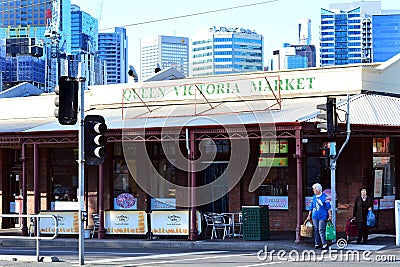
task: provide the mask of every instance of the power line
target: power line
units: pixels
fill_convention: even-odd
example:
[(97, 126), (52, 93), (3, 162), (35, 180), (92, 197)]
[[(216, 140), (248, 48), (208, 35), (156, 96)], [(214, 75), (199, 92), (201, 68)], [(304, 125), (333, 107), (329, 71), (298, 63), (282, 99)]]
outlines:
[[(179, 19), (189, 17), (202, 15), (220, 12), (230, 10), (242, 8), (259, 5), (272, 3), (275, 2), (279, 2), (279, 0), (270, 0), (268, 1), (264, 1), (250, 4), (242, 5), (231, 7), (218, 9), (195, 13), (177, 16), (159, 19), (152, 20), (141, 22), (123, 25), (118, 27), (124, 28), (127, 27), (136, 26), (146, 24), (171, 20)], [(106, 30), (113, 29), (116, 27), (111, 27), (102, 29), (100, 30)]]

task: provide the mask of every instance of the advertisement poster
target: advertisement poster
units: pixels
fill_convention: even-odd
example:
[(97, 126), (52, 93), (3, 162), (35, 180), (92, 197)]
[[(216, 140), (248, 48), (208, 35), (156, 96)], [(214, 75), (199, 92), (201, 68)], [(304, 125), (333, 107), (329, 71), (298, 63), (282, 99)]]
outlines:
[(132, 194), (128, 193), (121, 193), (123, 194), (119, 194), (115, 199), (114, 197), (114, 210), (137, 210), (137, 198), (135, 198)]
[(395, 206), (395, 196), (384, 196), (383, 199), (375, 199), (374, 202), (374, 207), (373, 205), (374, 210), (378, 210), (378, 201), (380, 201), (379, 204), (379, 208), (380, 210), (389, 209), (393, 209)]
[(176, 199), (174, 198), (152, 198), (151, 201), (151, 210), (175, 210), (176, 208)]
[[(79, 228), (78, 211), (42, 211), (38, 214), (45, 215), (56, 215), (58, 223), (59, 234), (79, 234)], [(41, 218), (39, 224), (40, 234), (55, 234), (55, 229), (54, 220), (51, 218)]]
[(375, 170), (374, 190), (374, 198), (378, 198), (382, 197), (382, 186), (383, 174), (383, 170)]
[(269, 157), (260, 157), (259, 159), (258, 166), (261, 167), (288, 167), (288, 158), (286, 157), (277, 157), (273, 158)]
[(268, 205), (270, 210), (287, 210), (288, 208), (288, 196), (259, 196), (259, 205)]
[(143, 235), (148, 232), (147, 219), (147, 215), (145, 211), (138, 211), (116, 210), (106, 211), (105, 210), (104, 215), (105, 219), (104, 226), (106, 230), (106, 234), (139, 234)]
[[(151, 216), (151, 232), (155, 235), (189, 235), (189, 211), (185, 210), (179, 211), (152, 211)], [(198, 233), (202, 232), (201, 231), (201, 216), (199, 212), (196, 212)]]

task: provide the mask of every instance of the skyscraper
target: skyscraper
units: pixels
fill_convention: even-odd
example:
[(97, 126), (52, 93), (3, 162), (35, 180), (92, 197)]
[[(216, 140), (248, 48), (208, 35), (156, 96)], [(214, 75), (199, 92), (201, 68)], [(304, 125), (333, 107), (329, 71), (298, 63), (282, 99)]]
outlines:
[(193, 62), (191, 70), (191, 76), (202, 76), (244, 72), (259, 71), (263, 70), (263, 36), (254, 31), (242, 28), (217, 27), (210, 27), (212, 28), (200, 30), (192, 39), (192, 57)]
[(355, 63), (362, 63), (362, 31), (361, 14), (360, 7), (349, 11), (336, 10), (332, 10), (321, 9), (321, 16), (320, 59), (320, 66), (337, 65), (345, 65)]
[(79, 62), (85, 63), (83, 73), (86, 78), (84, 89), (89, 85), (104, 84), (106, 79), (105, 72), (104, 60), (100, 59), (97, 54), (98, 46), (98, 20), (86, 12), (81, 10), (79, 6), (75, 5), (71, 5), (71, 55), (68, 55), (68, 75), (74, 77), (78, 77), (78, 70)]
[(125, 28), (115, 27), (114, 32), (108, 33), (99, 33), (98, 50), (98, 56), (106, 62), (107, 84), (126, 83), (128, 82), (128, 53), (127, 49), (128, 43), (128, 39)]
[[(60, 74), (62, 63), (60, 59), (60, 51), (65, 52), (62, 54), (70, 53), (71, 48), (70, 5), (70, 0), (57, 0), (49, 1), (45, 0), (23, 1), (6, 0), (0, 2), (0, 38), (7, 38), (6, 46), (8, 50), (7, 57), (20, 57), (19, 59), (9, 60), (7, 62), (20, 62), (16, 65), (10, 63), (11, 68), (5, 69), (10, 73), (2, 76), (10, 78), (9, 84), (22, 82), (19, 75), (14, 74), (13, 71), (20, 73), (26, 71), (18, 68), (32, 64), (41, 68), (46, 64), (50, 68), (31, 70), (41, 75), (24, 75), (24, 77), (38, 77), (36, 85), (46, 91), (53, 89)], [(57, 46), (61, 50), (49, 52), (53, 49), (46, 49), (43, 56), (39, 53), (35, 53), (39, 50), (32, 51), (33, 45), (42, 45), (49, 46), (54, 43), (47, 38), (53, 21), (57, 21), (57, 25), (51, 30), (57, 29)], [(32, 57), (43, 57), (39, 60)], [(15, 45), (19, 43), (27, 45)], [(43, 79), (38, 76), (43, 75)], [(39, 62), (41, 60), (46, 63)], [(41, 81), (45, 81), (43, 85)]]
[(330, 4), (330, 10), (321, 8), (320, 62), (321, 66), (336, 65), (342, 65), (365, 62), (371, 62), (372, 34), (371, 15), (380, 14), (382, 5), (381, 1), (355, 1), (351, 3), (336, 3)]
[(98, 20), (90, 15), (84, 11), (81, 11), (80, 7), (76, 5), (71, 5), (71, 54), (78, 54), (84, 52), (90, 53), (94, 53), (97, 51), (98, 43)]
[(298, 34), (299, 44), (302, 45), (310, 45), (311, 43), (311, 20), (309, 19), (302, 19), (298, 24)]
[(140, 60), (141, 80), (145, 80), (153, 75), (157, 67), (164, 69), (173, 66), (180, 72), (186, 76), (189, 74), (189, 39), (186, 37), (169, 36), (160, 35), (141, 39), (140, 44)]
[(373, 58), (373, 62), (382, 62), (386, 61), (400, 52), (400, 12), (398, 11), (396, 12), (384, 11), (382, 15), (373, 15), (372, 18), (373, 31), (372, 35), (373, 37), (372, 50)]

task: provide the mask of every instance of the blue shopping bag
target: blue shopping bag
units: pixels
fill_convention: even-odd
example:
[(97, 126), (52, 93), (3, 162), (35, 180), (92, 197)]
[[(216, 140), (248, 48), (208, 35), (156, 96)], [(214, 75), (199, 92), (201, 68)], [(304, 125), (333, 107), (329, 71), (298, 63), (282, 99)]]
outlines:
[(374, 213), (373, 214), (372, 210), (369, 210), (368, 214), (367, 215), (367, 226), (371, 227), (374, 226), (375, 226), (376, 220)]

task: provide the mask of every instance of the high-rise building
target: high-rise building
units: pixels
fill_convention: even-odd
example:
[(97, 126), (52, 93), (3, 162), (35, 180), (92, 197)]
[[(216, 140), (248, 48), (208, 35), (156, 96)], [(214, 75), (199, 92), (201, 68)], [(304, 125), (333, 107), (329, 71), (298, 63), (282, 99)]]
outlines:
[(68, 55), (68, 75), (74, 77), (78, 77), (78, 70), (79, 62), (85, 63), (84, 65), (83, 74), (86, 79), (84, 86), (85, 89), (90, 85), (104, 84), (106, 80), (104, 60), (100, 59), (97, 54), (98, 46), (98, 20), (86, 12), (81, 10), (79, 6), (75, 5), (71, 5), (71, 55)]
[(211, 28), (199, 31), (192, 39), (192, 76), (203, 76), (257, 71), (263, 71), (263, 36), (254, 31), (242, 28), (216, 27)]
[(105, 61), (106, 65), (107, 80), (107, 84), (126, 83), (128, 82), (128, 53), (127, 49), (128, 43), (128, 39), (125, 28), (115, 27), (114, 32), (108, 33), (99, 33), (98, 49), (98, 53), (99, 57)]
[[(54, 0), (50, 1), (46, 0), (22, 1), (7, 0), (0, 2), (0, 38), (7, 38), (8, 48), (12, 49), (12, 53), (8, 53), (7, 57), (20, 57), (9, 62), (19, 62), (15, 68), (8, 68), (11, 79), (16, 79), (21, 76), (12, 74), (14, 70), (18, 72), (24, 73), (24, 70), (19, 70), (17, 66), (23, 66), (39, 61), (33, 57), (41, 57), (47, 67), (37, 73), (43, 74), (43, 79), (33, 74), (29, 77), (38, 77), (37, 85), (45, 91), (52, 91), (54, 88), (63, 69), (65, 55), (71, 51), (71, 23), (70, 0)], [(32, 45), (41, 45), (45, 47), (43, 56), (37, 53), (38, 49), (32, 49)], [(17, 43), (24, 43), (27, 38), (28, 53), (26, 53), (26, 49), (20, 45), (17, 52)], [(19, 83), (21, 80), (13, 80), (9, 83)], [(50, 35), (57, 36), (57, 38), (49, 39)], [(39, 63), (34, 66), (43, 66)], [(41, 83), (42, 79), (45, 81), (43, 85)], [(21, 64), (25, 60), (27, 61)]]
[(76, 5), (71, 5), (71, 54), (89, 53), (93, 53), (97, 52), (98, 42), (98, 20), (89, 14), (84, 11), (81, 11), (80, 7)]
[(330, 4), (330, 10), (321, 8), (320, 59), (321, 66), (336, 65), (342, 65), (366, 62), (372, 62), (371, 50), (372, 46), (372, 31), (371, 16), (375, 14), (380, 14), (382, 5), (381, 1), (355, 1), (351, 3), (336, 3)]
[(301, 45), (290, 45), (291, 48), (292, 46), (295, 50), (295, 54), (298, 56), (299, 56), (307, 58), (307, 63), (306, 67), (316, 67), (316, 50), (315, 45), (303, 45), (299, 44)]
[(156, 69), (158, 66), (161, 70), (172, 66), (187, 77), (189, 73), (189, 40), (187, 37), (169, 36), (160, 35), (141, 39), (140, 44), (140, 60), (141, 80), (145, 80), (154, 75)]
[(298, 26), (298, 34), (299, 44), (302, 45), (310, 45), (311, 43), (311, 20), (309, 19), (303, 19), (299, 21)]
[(349, 11), (336, 10), (332, 10), (321, 9), (320, 61), (320, 66), (337, 65), (345, 65), (355, 63), (362, 63), (362, 31), (361, 14), (360, 7)]
[(315, 46), (311, 45), (291, 45), (288, 43), (284, 43), (282, 48), (277, 50), (273, 50), (273, 56), (271, 70), (282, 70), (304, 68), (311, 67), (315, 67)]
[(393, 12), (389, 11), (382, 11), (382, 15), (373, 15), (372, 18), (373, 31), (372, 34), (372, 46), (373, 62), (382, 62), (386, 61), (400, 52), (400, 12), (398, 11)]

